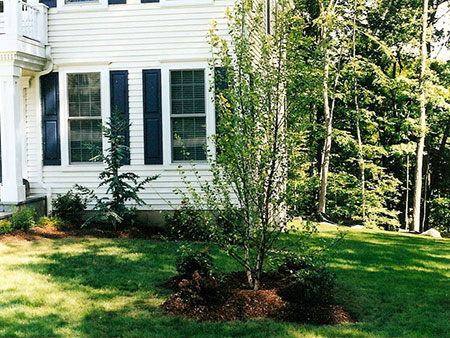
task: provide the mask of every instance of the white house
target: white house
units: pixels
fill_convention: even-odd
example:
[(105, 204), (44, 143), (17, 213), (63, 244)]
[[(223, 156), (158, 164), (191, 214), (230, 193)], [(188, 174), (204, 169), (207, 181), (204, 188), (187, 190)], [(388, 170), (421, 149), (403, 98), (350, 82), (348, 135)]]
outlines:
[[(216, 20), (221, 30), (226, 31), (225, 10), (233, 4), (233, 0), (108, 0), (0, 0), (0, 97), (2, 186), (0, 198), (3, 205), (20, 204), (27, 200), (23, 178), (29, 182), (31, 196), (44, 196), (49, 200), (57, 194), (66, 192), (78, 183), (91, 188), (96, 188), (102, 164), (89, 162), (91, 154), (85, 144), (92, 143), (108, 147), (101, 135), (100, 123), (107, 119), (113, 109), (119, 110), (132, 124), (127, 137), (131, 153), (126, 169), (142, 176), (161, 175), (141, 196), (155, 210), (169, 209), (168, 201), (175, 204), (179, 203), (173, 189), (182, 185), (177, 167), (186, 161), (178, 141), (172, 137), (175, 133), (180, 136), (200, 170), (206, 170), (204, 144), (215, 129), (214, 107), (210, 86), (213, 75), (208, 71), (208, 60), (211, 54), (207, 38), (211, 20)], [(105, 191), (97, 190), (100, 196)]]

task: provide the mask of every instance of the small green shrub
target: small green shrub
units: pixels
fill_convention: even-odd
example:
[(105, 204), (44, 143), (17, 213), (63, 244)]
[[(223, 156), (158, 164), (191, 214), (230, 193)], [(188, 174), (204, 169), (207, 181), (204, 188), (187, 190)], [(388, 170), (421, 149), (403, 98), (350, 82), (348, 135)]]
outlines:
[(446, 236), (450, 234), (450, 198), (436, 198), (431, 202), (430, 215), (429, 226), (436, 229)]
[(328, 266), (322, 257), (316, 256), (296, 256), (292, 254), (288, 254), (283, 262), (278, 269), (280, 273), (291, 276), (293, 282), (280, 292), (281, 297), (290, 302), (308, 305), (324, 305), (331, 304), (334, 299), (334, 292), (336, 285), (336, 275), (329, 270)]
[(61, 229), (65, 227), (66, 225), (66, 223), (58, 217), (54, 216), (50, 217), (44, 216), (38, 219), (37, 225), (38, 227), (42, 227), (53, 226), (59, 229)]
[(317, 259), (312, 256), (306, 256), (298, 255), (291, 253), (287, 253), (284, 258), (278, 269), (279, 272), (286, 275), (291, 275), (296, 273), (297, 271), (305, 269), (314, 269), (317, 264)]
[(178, 255), (176, 265), (177, 263), (177, 271), (180, 277), (191, 278), (196, 271), (197, 271), (199, 275), (203, 277), (207, 277), (212, 275), (213, 266), (213, 262), (212, 257), (209, 253), (207, 248), (200, 251), (195, 251), (192, 247), (188, 246), (181, 246), (177, 251)]
[(128, 160), (130, 148), (125, 143), (124, 135), (131, 125), (128, 120), (124, 119), (119, 111), (114, 111), (109, 120), (102, 127), (102, 132), (103, 136), (111, 146), (104, 152), (94, 146), (98, 155), (91, 159), (91, 161), (103, 162), (104, 170), (100, 171), (98, 188), (106, 187), (106, 197), (99, 198), (93, 190), (83, 186), (77, 185), (74, 187), (79, 191), (90, 201), (94, 203), (93, 213), (86, 220), (82, 226), (87, 226), (93, 223), (101, 224), (109, 226), (115, 229), (133, 226), (136, 220), (136, 208), (129, 205), (132, 203), (143, 207), (146, 203), (138, 194), (152, 181), (158, 178), (158, 176), (147, 177), (141, 180), (139, 176), (134, 172), (125, 172), (122, 168)]
[(11, 218), (11, 223), (14, 229), (18, 229), (22, 230), (27, 231), (32, 228), (35, 224), (35, 220), (36, 210), (33, 208), (28, 208), (24, 207), (26, 208), (22, 208), (14, 210), (13, 211)]
[(190, 279), (183, 279), (178, 285), (180, 298), (186, 302), (197, 304), (202, 304), (217, 300), (220, 294), (219, 292), (220, 282), (214, 276), (202, 277), (198, 271), (195, 271)]
[(52, 215), (58, 218), (66, 223), (70, 225), (79, 225), (83, 223), (82, 217), (86, 209), (87, 205), (87, 199), (81, 194), (70, 190), (65, 194), (60, 194), (53, 200), (52, 205), (53, 210)]
[(0, 235), (3, 235), (12, 232), (14, 229), (10, 221), (8, 220), (0, 220)]
[(210, 239), (209, 221), (206, 216), (205, 212), (192, 208), (187, 202), (183, 202), (181, 208), (175, 211), (171, 214), (165, 214), (165, 221), (169, 238), (173, 240), (202, 241), (206, 241)]

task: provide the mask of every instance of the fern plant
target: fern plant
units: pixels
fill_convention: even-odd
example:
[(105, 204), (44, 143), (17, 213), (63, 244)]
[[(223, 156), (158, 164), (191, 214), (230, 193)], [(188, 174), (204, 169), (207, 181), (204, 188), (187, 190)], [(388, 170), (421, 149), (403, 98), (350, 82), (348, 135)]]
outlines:
[(115, 229), (119, 226), (123, 226), (134, 221), (136, 213), (136, 207), (129, 207), (129, 202), (133, 202), (138, 205), (146, 205), (145, 201), (140, 198), (138, 194), (150, 182), (156, 179), (159, 176), (153, 176), (140, 180), (139, 176), (132, 172), (122, 172), (121, 170), (128, 155), (130, 148), (125, 144), (125, 131), (132, 125), (122, 117), (120, 113), (114, 112), (109, 120), (102, 128), (103, 135), (111, 146), (103, 153), (100, 151), (98, 155), (90, 160), (104, 162), (105, 168), (99, 175), (100, 184), (97, 188), (107, 187), (106, 194), (108, 196), (101, 198), (97, 197), (94, 191), (86, 187), (76, 185), (76, 189), (85, 195), (90, 201), (95, 201), (94, 212), (85, 222), (82, 226), (87, 226), (93, 222), (110, 223)]

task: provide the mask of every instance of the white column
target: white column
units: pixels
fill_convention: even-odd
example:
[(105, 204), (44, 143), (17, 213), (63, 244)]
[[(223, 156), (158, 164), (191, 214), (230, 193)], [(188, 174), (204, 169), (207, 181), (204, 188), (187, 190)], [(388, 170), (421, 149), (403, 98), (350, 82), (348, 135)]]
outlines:
[(1, 202), (14, 203), (25, 201), (26, 197), (25, 188), (22, 175), (23, 171), (23, 158), (22, 154), (23, 146), (23, 140), (22, 136), (24, 131), (23, 119), (21, 117), (20, 68), (12, 66), (10, 72), (2, 72), (0, 75), (0, 110), (2, 165), (3, 180), (1, 190)]
[(5, 24), (5, 31), (6, 35), (14, 39), (22, 35), (22, 6), (21, 1), (17, 0), (6, 0), (4, 2)]

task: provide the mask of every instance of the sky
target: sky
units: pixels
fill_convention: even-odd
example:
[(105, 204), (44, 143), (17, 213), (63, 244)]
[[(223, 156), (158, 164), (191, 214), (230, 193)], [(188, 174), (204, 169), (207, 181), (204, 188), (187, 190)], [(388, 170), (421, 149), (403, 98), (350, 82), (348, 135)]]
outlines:
[[(440, 29), (444, 28), (447, 33), (450, 33), (450, 5), (444, 4), (439, 7), (438, 12), (438, 18), (440, 18), (436, 25), (436, 29)], [(442, 42), (437, 42), (435, 45), (434, 55), (436, 58), (445, 60), (450, 61), (450, 49), (445, 47)]]

